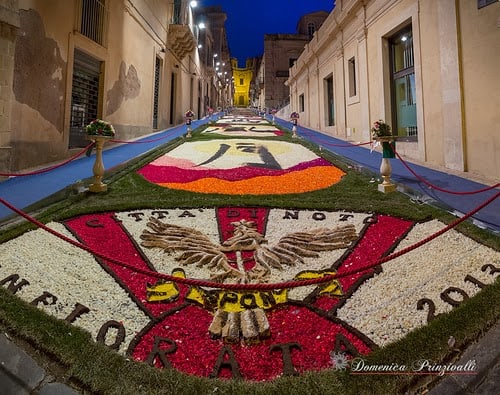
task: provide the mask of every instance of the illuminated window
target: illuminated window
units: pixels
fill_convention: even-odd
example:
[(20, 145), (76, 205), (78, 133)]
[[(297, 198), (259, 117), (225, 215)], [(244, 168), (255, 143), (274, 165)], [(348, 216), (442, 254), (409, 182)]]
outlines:
[(390, 49), (390, 61), (392, 88), (391, 90), (393, 114), (393, 129), (398, 136), (413, 138), (417, 138), (416, 94), (412, 30), (411, 25), (397, 33), (389, 39)]

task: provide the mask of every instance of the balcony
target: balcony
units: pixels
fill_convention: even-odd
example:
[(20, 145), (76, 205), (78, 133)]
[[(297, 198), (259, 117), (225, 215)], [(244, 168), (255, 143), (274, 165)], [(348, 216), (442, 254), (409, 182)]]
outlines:
[(196, 41), (194, 36), (191, 30), (189, 25), (179, 24), (170, 24), (168, 29), (167, 44), (174, 54), (181, 60), (188, 54), (193, 51), (196, 47)]

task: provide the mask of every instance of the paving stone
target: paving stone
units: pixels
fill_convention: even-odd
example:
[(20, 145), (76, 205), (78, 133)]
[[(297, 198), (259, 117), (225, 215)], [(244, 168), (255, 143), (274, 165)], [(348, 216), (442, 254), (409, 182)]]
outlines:
[(10, 341), (5, 335), (0, 334), (0, 393), (3, 395), (26, 394), (37, 387), (41, 383), (44, 378), (46, 373), (44, 369), (39, 366), (29, 355)]
[(464, 389), (460, 384), (456, 382), (453, 377), (447, 377), (442, 381), (434, 388), (430, 391), (428, 395), (459, 395), (465, 394)]
[(500, 345), (498, 339), (500, 339), (500, 323), (496, 323), (477, 343), (472, 344), (464, 353), (460, 360), (456, 364), (464, 364), (472, 360), (476, 361), (477, 371), (476, 375), (451, 375), (446, 377), (429, 392), (429, 395), (454, 394), (472, 394), (476, 395), (481, 394), (487, 395), (494, 394), (500, 394)]
[(79, 393), (68, 386), (64, 384), (60, 383), (48, 383), (50, 384), (43, 385), (41, 389), (37, 392), (37, 395), (78, 395)]
[(473, 394), (477, 395), (485, 395), (500, 394), (500, 358), (498, 358), (495, 365), (489, 369), (488, 373), (482, 382), (474, 388)]

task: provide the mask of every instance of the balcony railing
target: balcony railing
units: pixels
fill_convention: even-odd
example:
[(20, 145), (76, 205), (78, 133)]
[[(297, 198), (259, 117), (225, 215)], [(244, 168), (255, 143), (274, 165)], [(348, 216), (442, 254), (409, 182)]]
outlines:
[(105, 46), (106, 42), (107, 24), (109, 11), (108, 13), (105, 0), (78, 0), (79, 5), (78, 31), (83, 35), (87, 37), (102, 46)]

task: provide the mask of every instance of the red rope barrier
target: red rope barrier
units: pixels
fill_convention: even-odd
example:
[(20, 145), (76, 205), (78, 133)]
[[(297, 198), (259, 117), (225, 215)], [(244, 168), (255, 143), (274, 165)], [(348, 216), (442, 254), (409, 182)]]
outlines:
[[(394, 148), (391, 144), (390, 147), (401, 162), (410, 172), (416, 178), (420, 181), (432, 188), (439, 191), (446, 193), (460, 195), (469, 195), (481, 193), (489, 191), (494, 189), (500, 187), (500, 183), (495, 184), (484, 188), (472, 191), (453, 191), (442, 188), (436, 185), (431, 183), (416, 173), (407, 163)], [(359, 146), (371, 144), (373, 143), (371, 142), (352, 144), (344, 144), (346, 145), (329, 143), (323, 140), (318, 139), (313, 137), (309, 137), (311, 141), (316, 142), (321, 141), (325, 146), (340, 147), (349, 148), (353, 146)], [(311, 134), (308, 135), (311, 136)]]
[(57, 232), (44, 224), (13, 206), (0, 197), (0, 202), (10, 209), (29, 221), (60, 239), (97, 257), (138, 273), (166, 280), (188, 285), (220, 289), (243, 290), (266, 290), (281, 289), (320, 284), (368, 270), (405, 254), (431, 241), (466, 220), (491, 203), (500, 196), (499, 192), (462, 217), (454, 221), (439, 231), (418, 242), (411, 245), (399, 251), (386, 256), (375, 261), (361, 268), (345, 272), (340, 275), (327, 275), (321, 278), (305, 280), (299, 280), (280, 283), (250, 284), (230, 284), (185, 278), (181, 278), (148, 270), (141, 269), (94, 251), (89, 247), (83, 244)]
[(148, 140), (135, 141), (119, 140), (113, 139), (109, 141), (115, 143), (132, 144), (140, 144), (151, 143), (163, 140), (164, 139), (168, 138), (170, 133), (160, 137), (154, 139)]
[[(335, 147), (350, 148), (354, 146), (360, 146), (372, 144), (372, 142), (371, 141), (360, 143), (337, 144), (327, 142), (327, 141), (314, 137), (309, 137), (310, 140), (314, 142), (320, 142), (325, 145), (328, 146)], [(306, 132), (307, 135), (312, 136), (312, 134)]]
[(84, 148), (72, 157), (56, 165), (46, 168), (31, 172), (23, 173), (18, 173), (14, 174), (10, 173), (0, 173), (0, 176), (11, 177), (17, 177), (33, 175), (40, 174), (53, 170), (59, 167), (61, 167), (74, 160), (85, 153), (91, 146), (95, 144), (94, 142), (91, 142)]
[[(7, 177), (17, 177), (35, 175), (45, 173), (65, 165), (76, 159), (82, 155), (90, 149), (95, 143), (91, 142), (85, 147), (75, 155), (60, 163), (56, 165), (35, 171), (23, 173), (0, 173), (0, 176)], [(110, 142), (116, 143), (133, 144), (150, 143), (162, 140), (163, 139), (168, 138), (171, 133), (168, 133), (163, 136), (155, 139), (143, 141), (133, 141), (119, 140), (111, 139)]]
[(148, 140), (135, 141), (119, 140), (118, 140), (113, 139), (109, 141), (116, 143), (131, 144), (138, 144), (151, 143), (155, 142), (160, 141), (169, 137), (174, 131), (173, 129), (169, 131), (165, 134), (166, 135), (154, 139)]
[[(468, 195), (480, 193), (492, 190), (499, 187), (500, 183), (495, 184), (484, 188), (472, 191), (465, 191), (461, 192), (448, 190), (437, 186), (429, 182), (415, 172), (399, 154), (399, 153), (394, 150), (395, 154), (404, 166), (420, 181), (424, 183), (432, 188), (442, 192), (451, 194), (460, 195)], [(392, 150), (392, 145), (391, 148)]]

